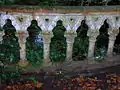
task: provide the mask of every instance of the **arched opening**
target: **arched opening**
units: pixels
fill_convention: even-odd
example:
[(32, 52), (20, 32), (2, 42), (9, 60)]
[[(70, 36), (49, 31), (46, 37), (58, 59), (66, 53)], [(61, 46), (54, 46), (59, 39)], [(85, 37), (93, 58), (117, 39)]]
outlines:
[(41, 38), (41, 34), (40, 34), (42, 30), (38, 25), (37, 21), (36, 20), (32, 20), (31, 23), (31, 24), (27, 29), (29, 35), (26, 40), (26, 54), (27, 60), (31, 62), (33, 65), (36, 65), (39, 64), (37, 65), (41, 64), (43, 57), (43, 39)]
[(103, 24), (99, 30), (99, 34), (96, 39), (95, 48), (95, 57), (98, 58), (104, 58), (104, 57), (106, 54), (108, 47), (109, 37), (108, 33), (109, 25), (107, 22), (107, 19), (106, 19)]
[(117, 55), (115, 54), (120, 54), (120, 26), (119, 29), (119, 33), (116, 37), (115, 44), (114, 42), (113, 54)]
[(77, 37), (75, 39), (73, 46), (73, 55), (72, 56), (73, 60), (84, 60), (86, 57), (88, 52), (89, 40), (88, 35), (87, 37), (88, 26), (85, 21), (86, 20), (82, 20), (81, 24), (76, 31), (77, 33)]
[(56, 26), (54, 27), (52, 31), (54, 36), (51, 38), (50, 49), (50, 58), (52, 62), (60, 62), (65, 60), (66, 56), (66, 50), (67, 46), (66, 39), (64, 36), (66, 29), (63, 25), (63, 22), (60, 20), (58, 20)]
[(3, 48), (4, 52), (4, 61), (2, 62), (11, 63), (15, 63), (19, 61), (20, 59), (20, 48), (18, 40), (18, 36), (17, 38), (15, 34), (16, 32), (16, 28), (12, 25), (12, 21), (9, 19), (7, 19), (4, 26), (3, 25), (3, 29), (5, 34), (3, 37), (3, 39), (2, 43), (4, 47), (3, 46), (4, 50)]

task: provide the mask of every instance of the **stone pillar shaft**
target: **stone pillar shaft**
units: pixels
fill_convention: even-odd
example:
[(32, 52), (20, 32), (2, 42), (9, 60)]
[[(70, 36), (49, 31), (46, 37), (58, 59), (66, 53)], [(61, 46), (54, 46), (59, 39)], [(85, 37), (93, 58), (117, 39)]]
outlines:
[(66, 36), (67, 46), (66, 56), (66, 60), (72, 60), (72, 54), (73, 48), (74, 38), (76, 37), (76, 33), (71, 31), (67, 32), (65, 36)]
[(18, 31), (19, 44), (21, 49), (20, 50), (20, 59), (22, 60), (26, 60), (26, 44), (25, 46), (27, 34), (25, 31)]
[(88, 54), (88, 58), (90, 58), (94, 57), (94, 50), (96, 39), (91, 39), (90, 37), (89, 41), (89, 45)]
[(114, 44), (116, 38), (115, 37), (113, 38), (109, 38), (109, 42), (108, 47), (107, 56), (112, 56)]
[(110, 57), (114, 54), (113, 53), (114, 44), (117, 34), (118, 36), (119, 30), (120, 29), (113, 29), (115, 28), (111, 29), (110, 29), (108, 33), (110, 35), (109, 38), (109, 43), (108, 45), (107, 56)]
[(52, 37), (51, 33), (47, 31), (43, 31), (42, 33), (44, 45), (43, 48), (44, 46), (44, 62), (46, 63), (50, 62), (50, 57), (49, 59), (50, 51), (50, 47), (51, 37)]
[(88, 31), (87, 36), (89, 36), (89, 42), (88, 55), (88, 59), (93, 58), (94, 58), (94, 53), (95, 49), (94, 51), (95, 46), (96, 38), (99, 34), (99, 30), (97, 29), (91, 29), (89, 30)]
[(44, 43), (44, 60), (49, 60), (49, 53), (50, 47), (50, 43)]
[(67, 48), (66, 57), (67, 61), (68, 59), (72, 59), (72, 53), (73, 47), (73, 43), (68, 43), (67, 41)]

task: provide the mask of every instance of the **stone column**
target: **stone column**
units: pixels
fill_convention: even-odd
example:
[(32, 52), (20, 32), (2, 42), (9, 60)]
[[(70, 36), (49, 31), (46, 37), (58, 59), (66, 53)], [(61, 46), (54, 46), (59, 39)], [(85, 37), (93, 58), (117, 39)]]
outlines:
[(66, 35), (67, 47), (66, 56), (66, 60), (72, 60), (72, 55), (73, 47), (74, 39), (77, 35), (75, 34), (77, 33), (71, 30), (67, 32), (66, 31), (65, 37)]
[(94, 50), (96, 39), (99, 34), (99, 30), (103, 23), (105, 19), (104, 20), (105, 17), (100, 15), (96, 15), (88, 14), (90, 15), (86, 16), (86, 22), (89, 27), (89, 29), (87, 35), (88, 37), (89, 35), (89, 44), (88, 55), (88, 59), (94, 59)]
[(4, 31), (0, 31), (0, 44), (2, 44), (3, 37), (4, 35)]
[(99, 34), (99, 31), (97, 30), (88, 30), (87, 36), (89, 36), (89, 42), (88, 55), (88, 59), (94, 58), (94, 51), (96, 39)]
[(44, 46), (43, 45), (44, 49), (43, 52), (44, 52), (43, 56), (44, 54), (44, 64), (50, 63), (50, 57), (49, 59), (50, 51), (50, 45), (52, 34), (51, 32), (47, 31), (42, 31), (42, 34)]
[(108, 48), (107, 55), (108, 57), (112, 56), (114, 44), (116, 37), (111, 37), (110, 35), (109, 40)]
[(25, 31), (18, 31), (18, 35), (17, 33), (18, 36), (20, 48), (20, 60), (19, 64), (22, 65), (27, 65), (28, 63), (26, 60), (26, 46), (25, 42), (26, 44), (27, 32)]
[(93, 58), (94, 56), (94, 50), (96, 39), (97, 38), (89, 38), (89, 45), (88, 54), (88, 58)]
[(119, 32), (119, 29), (114, 29), (110, 31), (109, 29), (110, 32), (107, 33), (110, 35), (109, 38), (109, 42), (108, 46), (107, 55), (108, 57), (112, 57), (113, 56), (113, 52), (114, 44), (116, 37)]

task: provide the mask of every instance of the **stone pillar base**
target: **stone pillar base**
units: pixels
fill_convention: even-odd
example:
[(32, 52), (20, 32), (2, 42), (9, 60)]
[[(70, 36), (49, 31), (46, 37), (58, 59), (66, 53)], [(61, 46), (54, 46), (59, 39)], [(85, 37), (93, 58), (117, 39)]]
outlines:
[(44, 60), (43, 58), (42, 67), (47, 67), (52, 65), (52, 62), (49, 60)]
[(94, 59), (94, 48), (96, 40), (96, 38), (92, 38), (92, 40), (90, 37), (89, 42), (88, 55), (88, 57), (86, 58), (90, 59)]
[(98, 63), (94, 60), (88, 60), (88, 64), (95, 64)]
[(20, 60), (18, 63), (19, 66), (21, 67), (25, 67), (29, 65), (29, 62), (26, 60)]
[(95, 58), (93, 57), (88, 57), (87, 59), (87, 63), (90, 64), (96, 64)]
[(94, 57), (87, 57), (87, 60), (94, 60), (96, 58)]
[(110, 62), (115, 60), (112, 59), (113, 55), (111, 54), (112, 55), (107, 55), (105, 58), (106, 61), (110, 61)]
[(106, 58), (107, 57), (113, 57), (113, 54), (107, 54)]

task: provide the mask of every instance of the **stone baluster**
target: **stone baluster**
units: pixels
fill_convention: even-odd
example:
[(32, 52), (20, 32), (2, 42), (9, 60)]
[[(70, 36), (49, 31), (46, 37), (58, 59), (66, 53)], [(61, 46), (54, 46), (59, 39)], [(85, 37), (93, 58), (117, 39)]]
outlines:
[(4, 35), (4, 31), (0, 31), (0, 44), (2, 44), (3, 37)]
[(117, 34), (118, 36), (119, 30), (120, 20), (119, 15), (117, 19), (116, 20), (116, 16), (109, 15), (108, 19), (107, 20), (108, 24), (109, 22), (109, 27), (110, 27), (108, 31), (109, 37), (109, 42), (108, 46), (107, 55), (108, 57), (112, 57), (113, 56), (113, 52), (114, 44)]
[(104, 18), (104, 16), (99, 16), (93, 15), (95, 16), (91, 15), (88, 15), (86, 18), (86, 22), (89, 27), (89, 29), (87, 35), (88, 37), (89, 35), (89, 42), (88, 55), (88, 59), (94, 59), (94, 51), (96, 39), (99, 34), (99, 30), (104, 21), (105, 16)]
[(26, 39), (28, 35), (26, 31), (18, 31), (17, 35), (18, 35), (19, 42), (20, 48), (20, 60), (19, 64), (22, 65), (27, 65), (28, 63), (26, 60), (26, 46), (25, 42), (26, 44)]
[(66, 59), (67, 60), (72, 60), (72, 54), (73, 48), (74, 38), (77, 36), (75, 31), (71, 30), (67, 32), (66, 31), (65, 37), (66, 35), (67, 46)]
[(42, 34), (44, 46), (43, 45), (44, 48), (43, 52), (44, 50), (44, 64), (46, 64), (50, 63), (50, 57), (49, 59), (50, 51), (50, 47), (51, 37), (53, 36), (51, 32), (45, 30), (41, 32), (43, 33)]
[(107, 55), (108, 57), (112, 57), (113, 56), (113, 52), (114, 44), (116, 37), (119, 32), (119, 29), (113, 29), (112, 32), (107, 33), (110, 35), (109, 38), (109, 42), (108, 46)]
[(87, 36), (89, 36), (89, 42), (88, 55), (88, 59), (90, 59), (94, 58), (94, 51), (96, 39), (99, 34), (99, 31), (97, 30), (88, 30)]

